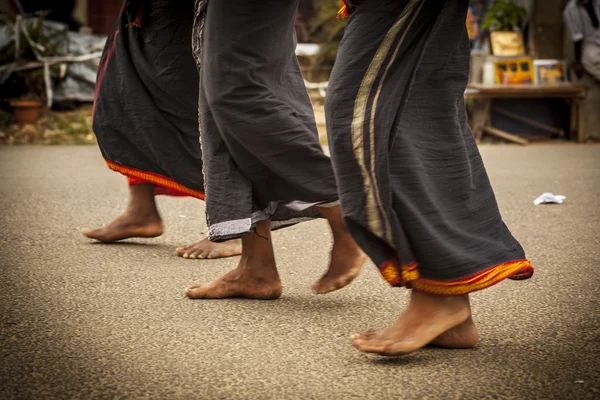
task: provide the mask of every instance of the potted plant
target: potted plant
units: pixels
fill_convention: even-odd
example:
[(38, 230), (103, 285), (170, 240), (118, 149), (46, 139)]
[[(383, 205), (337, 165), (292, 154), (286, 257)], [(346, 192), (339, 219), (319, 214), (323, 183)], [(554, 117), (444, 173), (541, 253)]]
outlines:
[(15, 120), (21, 124), (32, 124), (38, 121), (41, 115), (42, 103), (44, 96), (44, 83), (43, 70), (37, 69), (35, 70), (21, 71), (17, 73), (27, 91), (25, 94), (16, 99), (10, 100), (10, 105), (13, 109)]
[(485, 18), (482, 23), (481, 27), (490, 33), (490, 38), (493, 55), (501, 56), (514, 56), (523, 55), (525, 52), (523, 36), (522, 32), (526, 21), (527, 13), (525, 8), (507, 0), (497, 0), (489, 9)]
[[(12, 71), (13, 80), (18, 86), (18, 90), (23, 94), (19, 97), (10, 101), (10, 104), (13, 108), (16, 121), (22, 123), (35, 123), (41, 115), (42, 106), (46, 91), (46, 85), (42, 60), (47, 58), (66, 55), (68, 44), (67, 30), (60, 25), (49, 23), (49, 28), (44, 22), (46, 13), (37, 17), (25, 18), (19, 16), (13, 21), (5, 18), (1, 20), (14, 34), (14, 39), (2, 49), (0, 56), (5, 60), (9, 60), (10, 67), (9, 71)], [(50, 68), (50, 72), (57, 76), (58, 65)]]

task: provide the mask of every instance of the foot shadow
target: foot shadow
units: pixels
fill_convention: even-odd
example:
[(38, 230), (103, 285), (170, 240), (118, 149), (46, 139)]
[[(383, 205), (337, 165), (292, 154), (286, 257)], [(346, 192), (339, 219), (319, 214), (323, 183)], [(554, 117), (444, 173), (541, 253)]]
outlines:
[(370, 365), (383, 367), (392, 366), (396, 367), (401, 366), (406, 366), (418, 364), (420, 366), (426, 365), (431, 362), (431, 357), (423, 357), (422, 352), (427, 352), (424, 348), (415, 353), (402, 356), (391, 356), (379, 355), (375, 354), (369, 355), (366, 354), (363, 358), (364, 362)]
[(279, 303), (283, 306), (288, 307), (293, 307), (294, 311), (311, 315), (314, 313), (316, 306), (320, 312), (345, 310), (357, 307), (369, 307), (373, 304), (371, 300), (366, 298), (354, 298), (350, 299), (346, 298), (338, 298), (331, 296), (310, 294), (306, 295), (297, 295), (297, 294), (286, 296), (284, 291), (284, 295), (279, 299)]
[(457, 358), (463, 361), (466, 353), (471, 357), (477, 357), (478, 347), (467, 349), (449, 349), (427, 345), (411, 354), (400, 356), (389, 356), (374, 354), (364, 354), (361, 361), (376, 366), (406, 366), (413, 365), (424, 366), (435, 362), (439, 363), (440, 358), (448, 361)]
[(171, 248), (171, 246), (165, 244), (151, 243), (139, 242), (135, 241), (131, 241), (123, 240), (125, 241), (107, 242), (102, 242), (98, 241), (90, 242), (89, 245), (96, 246), (112, 246), (119, 247), (117, 246), (128, 247), (146, 247), (155, 249), (166, 248)]

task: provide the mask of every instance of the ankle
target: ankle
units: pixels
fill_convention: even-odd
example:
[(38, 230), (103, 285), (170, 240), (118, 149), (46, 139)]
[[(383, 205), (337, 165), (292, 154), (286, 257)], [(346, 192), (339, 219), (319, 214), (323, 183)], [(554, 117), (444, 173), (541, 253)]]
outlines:
[(269, 284), (276, 283), (280, 282), (280, 278), (277, 269), (264, 269), (258, 270), (244, 266), (239, 266), (237, 269), (237, 275), (236, 279), (257, 284)]
[(124, 212), (123, 215), (126, 219), (143, 224), (149, 222), (155, 223), (156, 222), (162, 222), (160, 215), (156, 207), (152, 205), (142, 205), (138, 202), (139, 203), (130, 203)]
[(412, 289), (410, 301), (416, 305), (429, 305), (435, 307), (460, 308), (466, 308), (470, 310), (470, 303), (468, 294), (455, 296), (433, 294)]

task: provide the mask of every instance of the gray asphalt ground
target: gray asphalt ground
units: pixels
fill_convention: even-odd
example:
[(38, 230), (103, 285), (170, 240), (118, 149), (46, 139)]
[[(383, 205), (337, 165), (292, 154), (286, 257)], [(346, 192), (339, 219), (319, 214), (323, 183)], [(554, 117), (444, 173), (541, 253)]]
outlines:
[[(352, 347), (348, 336), (355, 331), (390, 325), (408, 300), (408, 290), (388, 288), (370, 263), (354, 284), (339, 292), (319, 298), (311, 293), (310, 285), (325, 270), (330, 237), (323, 221), (308, 222), (274, 234), (278, 262), (285, 287), (282, 299), (269, 302), (244, 300), (194, 301), (183, 298), (184, 286), (217, 278), (235, 265), (236, 259), (209, 261), (187, 260), (176, 257), (173, 248), (199, 239), (205, 227), (202, 201), (161, 197), (158, 201), (168, 232), (158, 239), (128, 241), (113, 245), (95, 244), (79, 233), (84, 227), (98, 227), (116, 217), (126, 204), (127, 188), (125, 178), (107, 169), (96, 147), (0, 147), (0, 399), (408, 399), (600, 399), (600, 287), (600, 145), (540, 145), (528, 147), (482, 146), (482, 151), (506, 221), (536, 267), (535, 277), (526, 282), (507, 281), (472, 296), (475, 319), (482, 337), (479, 347), (471, 350), (426, 349), (400, 359), (362, 354)], [(533, 200), (545, 190), (568, 196), (564, 205), (533, 206)]]

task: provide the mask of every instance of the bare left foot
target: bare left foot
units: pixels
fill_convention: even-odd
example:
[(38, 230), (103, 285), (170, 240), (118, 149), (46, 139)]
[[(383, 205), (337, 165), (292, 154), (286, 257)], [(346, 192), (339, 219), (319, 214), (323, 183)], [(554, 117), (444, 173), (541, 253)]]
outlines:
[(212, 259), (223, 258), (240, 255), (242, 252), (242, 246), (240, 238), (219, 243), (212, 242), (206, 238), (198, 242), (183, 248), (176, 249), (177, 254), (181, 257), (192, 259)]
[[(399, 356), (411, 353), (429, 344), (437, 341), (438, 345), (445, 344), (449, 346), (460, 347), (455, 334), (469, 325), (467, 321), (471, 318), (471, 313), (468, 295), (456, 296), (444, 296), (434, 295), (412, 290), (411, 299), (407, 309), (402, 312), (397, 320), (391, 327), (378, 331), (371, 330), (360, 334), (356, 334), (352, 336), (353, 345), (361, 351), (389, 356)], [(445, 336), (439, 337), (449, 331)], [(459, 328), (466, 321), (465, 325)]]
[(185, 295), (191, 299), (214, 299), (237, 298), (244, 298), (264, 300), (273, 300), (279, 298), (282, 293), (282, 285), (277, 275), (270, 274), (266, 275), (258, 275), (253, 273), (241, 262), (239, 267), (223, 276), (206, 284), (190, 286), (185, 291)]
[(317, 294), (326, 294), (344, 287), (351, 283), (359, 274), (366, 260), (366, 256), (358, 246), (348, 234), (347, 238), (335, 240), (331, 253), (331, 258), (329, 267), (325, 274), (320, 279), (320, 280), (312, 285), (312, 290)]
[(330, 264), (327, 271), (316, 283), (312, 285), (312, 290), (317, 294), (325, 294), (343, 288), (353, 281), (359, 274), (366, 260), (366, 256), (347, 231), (343, 223), (340, 206), (325, 208), (319, 208), (322, 214), (328, 219), (334, 238), (334, 242), (331, 254)]

